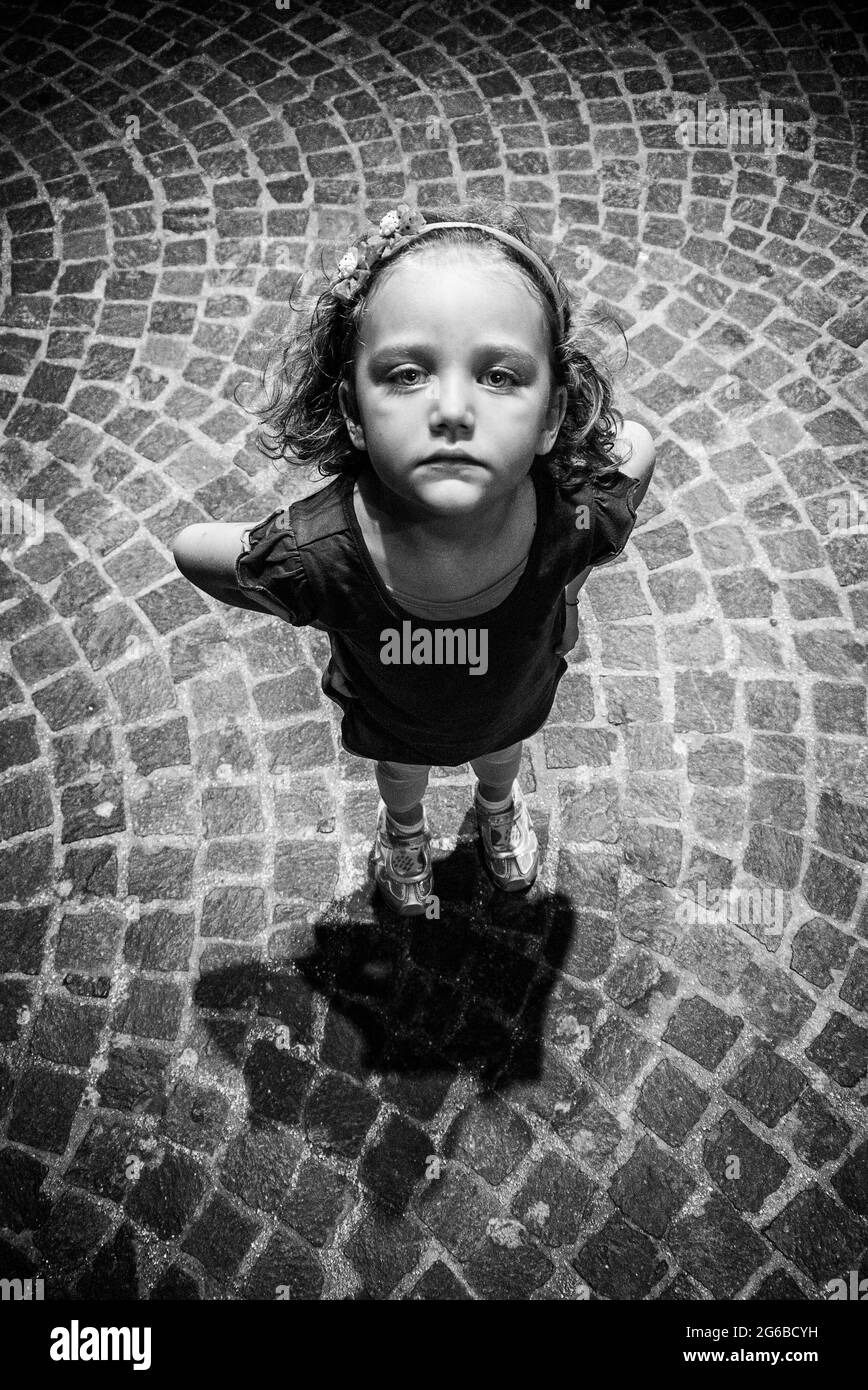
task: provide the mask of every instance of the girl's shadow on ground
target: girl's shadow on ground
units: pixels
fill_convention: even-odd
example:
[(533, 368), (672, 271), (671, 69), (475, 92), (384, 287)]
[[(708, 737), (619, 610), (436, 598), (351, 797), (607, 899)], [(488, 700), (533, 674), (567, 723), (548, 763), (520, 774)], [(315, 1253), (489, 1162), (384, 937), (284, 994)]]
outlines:
[[(239, 1062), (240, 1021), (256, 1021), (255, 1038), (243, 1064), (254, 1117), (289, 1118), (276, 1112), (275, 1050), (284, 1052), (284, 1067), (315, 1050), (320, 1063), (363, 1079), (372, 1073), (402, 1076), (470, 1072), (488, 1091), (517, 1080), (531, 1082), (540, 1076), (546, 1004), (575, 931), (575, 918), (569, 900), (535, 885), (528, 893), (509, 895), (491, 886), (473, 846), (460, 842), (453, 852), (434, 862), (434, 886), (440, 917), (397, 918), (381, 901), (372, 881), (348, 898), (333, 901), (312, 927), (313, 946), (283, 959), (235, 964), (202, 972), (193, 999), (216, 1046)], [(324, 1034), (318, 1049), (313, 1048), (314, 991), (329, 1000)]]

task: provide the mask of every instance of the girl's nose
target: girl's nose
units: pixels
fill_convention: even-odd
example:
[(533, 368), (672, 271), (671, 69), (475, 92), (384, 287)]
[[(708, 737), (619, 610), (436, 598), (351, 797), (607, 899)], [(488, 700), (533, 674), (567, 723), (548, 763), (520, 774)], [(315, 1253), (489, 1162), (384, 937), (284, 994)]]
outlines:
[(432, 428), (454, 427), (468, 429), (472, 427), (474, 418), (469, 399), (469, 387), (455, 379), (447, 380), (442, 377), (434, 376), (426, 391), (431, 401), (431, 407), (429, 419)]

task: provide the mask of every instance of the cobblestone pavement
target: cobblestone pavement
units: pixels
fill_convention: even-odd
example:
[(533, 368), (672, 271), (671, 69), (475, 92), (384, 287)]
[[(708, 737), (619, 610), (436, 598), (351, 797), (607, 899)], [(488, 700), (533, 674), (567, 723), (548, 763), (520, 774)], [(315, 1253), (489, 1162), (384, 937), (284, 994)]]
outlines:
[[(43, 1274), (47, 1295), (177, 1299), (818, 1299), (830, 1278), (868, 1275), (868, 911), (860, 874), (868, 853), (866, 723), (868, 462), (861, 418), (866, 398), (865, 91), (861, 41), (838, 10), (689, 4), (620, 10), (516, 2), (327, 7), (44, 4), (3, 8), (0, 193), (4, 214), (0, 338), (3, 497), (30, 500), (30, 529), (4, 524), (0, 586), (2, 798), (0, 1245), (4, 1276)], [(619, 401), (659, 439), (657, 472), (627, 553), (582, 590), (582, 634), (547, 728), (527, 745), (522, 780), (545, 851), (542, 879), (525, 902), (503, 901), (485, 885), (472, 841), (470, 768), (435, 769), (429, 799), (442, 918), (400, 925), (375, 908), (368, 859), (378, 796), (366, 763), (341, 752), (335, 708), (319, 692), (325, 635), (211, 602), (176, 572), (170, 539), (191, 520), (256, 518), (323, 483), (304, 477), (288, 495), (232, 391), (255, 376), (297, 274), (403, 197), (422, 205), (481, 192), (519, 201), (585, 301), (615, 310), (631, 343)], [(682, 145), (675, 111), (701, 102), (781, 109), (786, 145)], [(687, 920), (702, 894), (717, 920)]]

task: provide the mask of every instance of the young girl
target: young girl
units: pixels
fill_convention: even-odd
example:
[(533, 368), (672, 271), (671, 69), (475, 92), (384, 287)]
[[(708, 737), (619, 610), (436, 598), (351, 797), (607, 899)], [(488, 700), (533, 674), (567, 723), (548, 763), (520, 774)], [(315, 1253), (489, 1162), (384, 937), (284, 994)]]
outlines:
[(653, 470), (654, 450), (648, 431), (613, 411), (610, 385), (582, 349), (563, 280), (535, 250), (522, 216), (486, 202), (428, 220), (402, 203), (346, 253), (294, 347), (285, 351), (276, 391), (263, 415), (276, 441), (263, 451), (315, 462), (330, 484), (257, 522), (188, 525), (174, 540), (175, 563), (191, 582), (230, 605), (267, 611), (295, 625), (312, 625), (328, 633), (332, 653), (321, 688), (342, 709), (341, 740), (348, 752), (372, 760), (381, 797), (374, 843), (375, 878), (387, 904), (402, 915), (422, 914), (433, 888), (429, 835), (422, 800), (431, 766), (470, 763), (476, 775), (475, 807), (484, 860), (496, 886), (509, 892), (529, 889), (538, 873), (538, 843), (517, 781), (523, 740), (541, 729), (578, 636), (577, 593), (592, 568), (622, 553)]

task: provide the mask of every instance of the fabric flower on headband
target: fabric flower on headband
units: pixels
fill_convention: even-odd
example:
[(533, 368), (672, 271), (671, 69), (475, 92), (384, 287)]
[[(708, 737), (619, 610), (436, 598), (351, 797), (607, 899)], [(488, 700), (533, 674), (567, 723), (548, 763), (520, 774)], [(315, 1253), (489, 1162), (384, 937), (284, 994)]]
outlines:
[(337, 297), (347, 301), (351, 300), (366, 281), (374, 264), (389, 257), (425, 226), (425, 220), (421, 213), (405, 203), (399, 203), (395, 209), (385, 214), (380, 221), (378, 230), (370, 232), (357, 240), (339, 261), (337, 272), (330, 281), (331, 292)]

